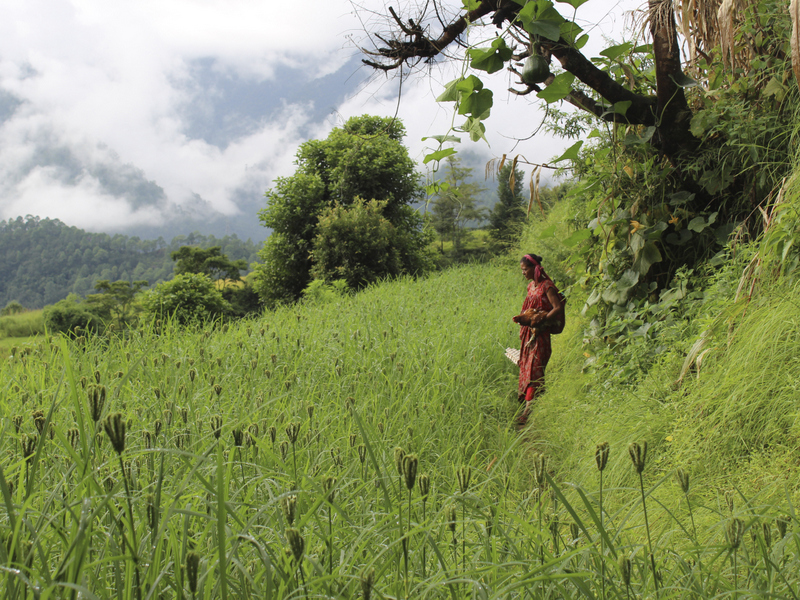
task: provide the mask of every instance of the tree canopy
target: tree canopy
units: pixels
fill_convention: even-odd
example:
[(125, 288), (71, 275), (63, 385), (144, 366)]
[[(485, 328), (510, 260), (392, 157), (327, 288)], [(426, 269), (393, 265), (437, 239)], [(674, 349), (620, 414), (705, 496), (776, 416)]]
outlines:
[(513, 161), (509, 161), (500, 168), (498, 175), (498, 200), (493, 208), (489, 218), (489, 224), (490, 235), (494, 243), (505, 249), (514, 243), (521, 229), (525, 214), (524, 200), (522, 196), (523, 184), (522, 180), (523, 174)]
[(192, 273), (203, 273), (213, 280), (224, 279), (232, 281), (238, 281), (242, 278), (240, 272), (247, 269), (247, 261), (243, 259), (235, 260), (230, 260), (226, 255), (222, 254), (220, 245), (207, 248), (203, 248), (191, 246), (183, 246), (178, 250), (171, 253), (171, 258), (176, 263), (174, 268), (175, 274)]
[[(302, 144), (296, 155), (297, 171), (291, 176), (277, 179), (273, 188), (266, 193), (268, 204), (259, 214), (262, 223), (273, 230), (259, 254), (262, 262), (255, 266), (256, 278), (255, 286), (261, 297), (268, 303), (297, 300), (311, 280), (314, 263), (314, 242), (319, 232), (320, 215), (336, 207), (345, 211), (360, 198), (366, 201), (376, 200), (380, 202), (382, 218), (404, 235), (422, 239), (421, 219), (410, 205), (422, 195), (420, 179), (402, 141), (406, 130), (397, 119), (368, 116), (352, 117), (341, 127), (333, 129), (326, 139), (308, 141)], [(421, 262), (410, 256), (400, 256), (399, 273), (413, 272)], [(316, 272), (330, 274), (328, 267), (321, 267)]]
[[(617, 311), (635, 297), (643, 299), (666, 287), (681, 266), (691, 267), (718, 252), (734, 231), (739, 239), (762, 232), (761, 214), (765, 207), (777, 198), (793, 160), (798, 138), (793, 135), (793, 117), (798, 106), (798, 91), (791, 64), (792, 21), (786, 3), (773, 0), (744, 0), (735, 11), (732, 3), (718, 0), (701, 3), (648, 0), (645, 38), (611, 44), (593, 58), (583, 53), (588, 36), (577, 22), (583, 0), (473, 0), (456, 3), (436, 1), (417, 5), (400, 16), (392, 7), (385, 16), (389, 31), (372, 31), (376, 43), (363, 62), (377, 69), (389, 71), (431, 60), (464, 60), (462, 75), (445, 85), (438, 102), (451, 102), (465, 121), (438, 137), (442, 145), (427, 158), (438, 160), (455, 152), (444, 145), (462, 133), (477, 141), (483, 137), (494, 98), (484, 76), (508, 68), (514, 81), (512, 93), (534, 97), (548, 105), (548, 129), (579, 140), (560, 157), (580, 182), (569, 192), (582, 200), (571, 223), (577, 230), (568, 241), (586, 261), (587, 281), (594, 289), (589, 303)], [(572, 104), (584, 117), (567, 114), (557, 108), (559, 103)], [(530, 102), (519, 102), (521, 128)], [(538, 126), (539, 115), (531, 121), (531, 132)]]
[(442, 242), (446, 240), (452, 241), (454, 251), (458, 253), (467, 234), (466, 227), (469, 222), (481, 222), (485, 217), (485, 211), (477, 206), (477, 196), (485, 189), (471, 179), (473, 168), (462, 166), (460, 159), (456, 156), (449, 156), (445, 161), (443, 170), (444, 177), (438, 184), (436, 193), (432, 201), (431, 217), (432, 225), (439, 235)]

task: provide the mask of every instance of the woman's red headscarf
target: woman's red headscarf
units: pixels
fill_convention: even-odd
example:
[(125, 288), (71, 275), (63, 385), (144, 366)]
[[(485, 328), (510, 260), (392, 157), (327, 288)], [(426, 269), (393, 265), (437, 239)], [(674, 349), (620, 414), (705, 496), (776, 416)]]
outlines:
[(542, 257), (534, 254), (525, 254), (521, 260), (526, 262), (531, 265), (535, 267), (534, 273), (534, 277), (537, 283), (543, 280), (551, 280), (551, 279), (544, 270), (541, 264)]

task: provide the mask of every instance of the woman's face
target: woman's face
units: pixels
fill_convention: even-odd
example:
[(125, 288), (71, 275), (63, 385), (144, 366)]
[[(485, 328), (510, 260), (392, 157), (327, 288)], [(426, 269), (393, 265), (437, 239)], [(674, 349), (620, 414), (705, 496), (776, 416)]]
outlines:
[(523, 276), (528, 280), (534, 280), (535, 266), (529, 264), (525, 261), (521, 261), (520, 264)]

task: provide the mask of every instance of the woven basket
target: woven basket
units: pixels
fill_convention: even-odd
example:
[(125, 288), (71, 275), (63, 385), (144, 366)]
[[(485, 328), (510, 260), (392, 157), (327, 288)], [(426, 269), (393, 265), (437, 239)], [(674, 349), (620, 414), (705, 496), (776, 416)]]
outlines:
[(510, 348), (506, 348), (505, 352), (505, 356), (516, 365), (519, 365), (520, 353), (519, 349)]

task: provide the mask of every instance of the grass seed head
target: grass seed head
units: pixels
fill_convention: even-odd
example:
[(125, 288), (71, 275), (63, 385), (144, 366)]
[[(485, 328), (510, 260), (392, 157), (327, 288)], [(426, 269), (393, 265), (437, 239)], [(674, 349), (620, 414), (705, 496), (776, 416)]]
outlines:
[(297, 495), (289, 495), (281, 498), (281, 509), (286, 521), (290, 526), (294, 524), (297, 504)]
[(791, 521), (791, 517), (788, 515), (784, 515), (776, 518), (776, 525), (778, 529), (781, 540), (785, 537), (788, 527)]
[(241, 428), (237, 427), (232, 430), (232, 434), (235, 446), (240, 448), (243, 444), (243, 433)]
[(198, 586), (198, 579), (200, 556), (196, 551), (189, 551), (186, 555), (186, 571), (190, 590), (192, 594), (196, 594)]
[(181, 417), (184, 424), (188, 424), (188, 419), (189, 413), (187, 408), (181, 408), (180, 411)]
[(285, 440), (280, 443), (279, 447), (282, 460), (285, 462), (286, 460), (287, 455), (289, 446), (289, 442)]
[(221, 395), (222, 391), (222, 386), (218, 384), (214, 384), (213, 389), (213, 390), (217, 397), (218, 397)]
[(684, 494), (688, 494), (690, 486), (690, 480), (689, 475), (684, 469), (679, 467), (676, 471), (675, 475), (678, 482)]
[(37, 410), (32, 412), (32, 418), (35, 426), (39, 434), (42, 435), (46, 419), (43, 410)]
[(459, 468), (456, 476), (458, 479), (458, 489), (460, 489), (462, 494), (465, 494), (469, 488), (469, 483), (472, 478), (472, 468), (468, 464)]
[(647, 450), (647, 442), (643, 441), (641, 445), (636, 442), (631, 443), (628, 448), (630, 457), (637, 473), (640, 474), (643, 472), (645, 466)]
[(101, 419), (106, 397), (106, 391), (105, 386), (96, 385), (90, 387), (88, 391), (88, 396), (91, 419), (97, 424)]
[(547, 458), (544, 454), (536, 453), (533, 458), (534, 473), (535, 479), (540, 489), (540, 490), (544, 487), (546, 480), (545, 476), (547, 468)]
[(97, 384), (99, 384), (101, 380), (101, 374), (99, 370), (95, 370), (94, 375), (95, 380)]
[(394, 448), (394, 460), (396, 468), (398, 475), (403, 476), (403, 463), (405, 456), (405, 451), (399, 447)]
[(419, 478), (419, 488), (423, 503), (427, 502), (428, 497), (430, 490), (430, 479), (427, 473), (423, 473)]
[(305, 542), (300, 531), (293, 528), (288, 528), (286, 531), (286, 535), (290, 550), (294, 558), (295, 562), (299, 563), (303, 557), (305, 546)]
[(725, 501), (728, 508), (730, 514), (733, 514), (735, 507), (734, 494), (731, 490), (727, 490), (724, 495)]
[(365, 463), (366, 457), (366, 447), (364, 444), (360, 444), (357, 448), (359, 459), (362, 465)]
[(153, 424), (155, 437), (158, 437), (162, 429), (163, 425), (161, 419), (156, 419)]
[(571, 521), (570, 526), (570, 534), (573, 545), (574, 543), (576, 546), (580, 536), (580, 529), (577, 523)]
[(277, 428), (274, 426), (270, 426), (268, 430), (269, 437), (273, 446), (275, 442), (277, 434)]
[(193, 368), (189, 370), (189, 374), (190, 382), (194, 382), (197, 375), (197, 371)]
[(104, 420), (104, 429), (115, 451), (119, 455), (124, 451), (125, 447), (126, 423), (122, 414), (118, 412), (110, 415)]
[(211, 419), (211, 427), (212, 433), (215, 439), (219, 440), (221, 435), (223, 422), (221, 415), (214, 415)]
[(596, 446), (595, 458), (598, 470), (601, 472), (604, 470), (607, 464), (609, 455), (609, 442), (603, 442)]
[(726, 528), (726, 540), (731, 551), (732, 550), (737, 550), (741, 543), (744, 530), (744, 522), (738, 518), (732, 518), (729, 522)]
[(379, 431), (380, 435), (384, 433), (384, 424), (383, 422), (379, 422), (377, 425), (377, 427)]
[(323, 482), (323, 488), (326, 494), (327, 499), (329, 503), (333, 503), (336, 493), (335, 487), (337, 482), (336, 478), (331, 476), (327, 476)]
[(168, 428), (172, 425), (172, 421), (173, 415), (172, 411), (168, 409), (166, 409), (162, 411), (164, 423), (165, 423)]
[(765, 544), (768, 549), (772, 547), (772, 540), (771, 525), (769, 521), (762, 522), (762, 532), (764, 539)]
[(287, 425), (285, 430), (290, 443), (295, 444), (298, 438), (301, 426), (299, 422), (293, 422)]
[(36, 445), (38, 440), (38, 436), (32, 436), (24, 435), (21, 441), (23, 456), (25, 460), (29, 459), (34, 453), (36, 449)]
[(411, 491), (415, 485), (418, 466), (418, 458), (416, 455), (412, 454), (404, 457), (403, 464), (403, 474), (406, 486), (409, 491)]
[(14, 426), (16, 433), (18, 434), (23, 421), (23, 419), (22, 415), (15, 415), (12, 419), (12, 423)]
[(306, 408), (307, 413), (309, 418), (313, 420), (313, 417), (315, 409), (315, 405), (313, 404), (308, 404)]
[(74, 448), (72, 449), (76, 448), (79, 441), (79, 430), (76, 428), (71, 428), (67, 430), (67, 438), (70, 444)]
[(631, 561), (627, 556), (620, 554), (619, 559), (619, 567), (622, 578), (626, 588), (630, 586), (632, 568)]

